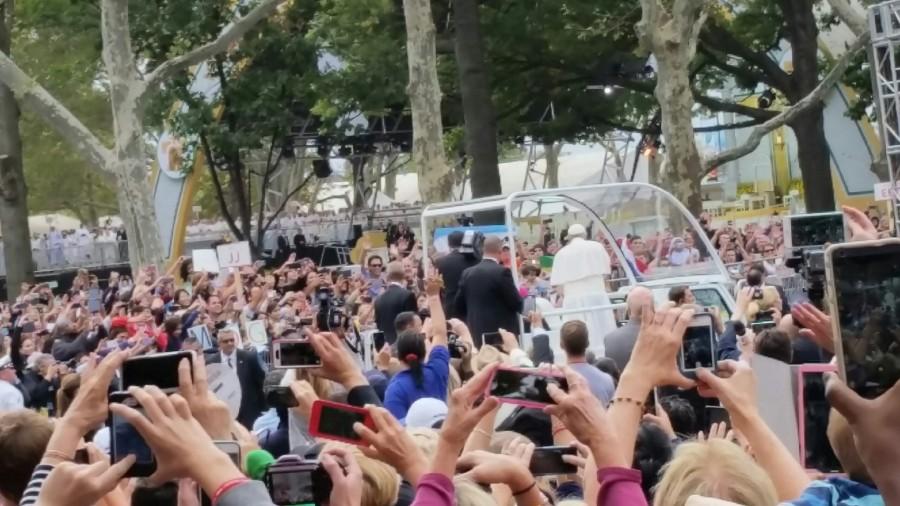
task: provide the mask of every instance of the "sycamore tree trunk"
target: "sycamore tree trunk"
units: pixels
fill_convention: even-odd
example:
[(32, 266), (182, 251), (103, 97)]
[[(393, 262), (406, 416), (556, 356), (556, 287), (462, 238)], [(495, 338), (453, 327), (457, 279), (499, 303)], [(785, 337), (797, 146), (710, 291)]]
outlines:
[(141, 97), (137, 94), (142, 87), (134, 60), (129, 31), (128, 3), (117, 0), (103, 0), (101, 22), (103, 41), (102, 56), (110, 83), (110, 88), (115, 138), (115, 144), (108, 168), (117, 175), (117, 195), (121, 217), (128, 235), (129, 260), (132, 266), (138, 268), (149, 265), (161, 266), (166, 254), (161, 241), (154, 203), (151, 197), (152, 187), (143, 130)]
[(403, 0), (407, 37), (407, 49), (409, 76), (408, 93), (411, 105), (413, 126), (413, 141), (412, 158), (416, 169), (421, 200), (426, 203), (435, 203), (448, 201), (452, 198), (453, 178), (445, 158), (443, 138), (443, 129), (441, 113), (441, 93), (437, 72), (435, 27), (432, 16), (430, 0)]
[(559, 188), (559, 157), (562, 147), (562, 142), (544, 143), (544, 154), (546, 166), (546, 187), (551, 188)]
[(660, 105), (663, 135), (666, 148), (666, 168), (662, 184), (696, 216), (702, 212), (701, 180), (702, 176), (702, 162), (695, 142), (692, 122), (694, 101), (690, 81), (690, 64), (695, 55), (699, 32), (706, 18), (704, 0), (675, 0), (670, 8), (665, 7), (660, 0), (641, 0), (642, 18), (636, 28), (642, 47), (655, 55), (657, 62), (657, 83), (655, 95)]
[[(798, 158), (804, 185), (804, 197), (807, 212), (819, 212), (834, 211), (835, 199), (832, 181), (830, 154), (824, 128), (824, 105), (820, 103), (808, 109), (788, 123), (796, 135), (798, 146)], [(819, 84), (818, 59), (818, 27), (812, 0), (780, 0), (780, 4), (786, 20), (787, 31), (786, 36), (791, 44), (794, 71), (791, 76), (791, 85), (786, 94), (791, 103), (795, 104), (814, 91)]]
[[(8, 300), (14, 300), (18, 293), (21, 282), (33, 279), (34, 267), (31, 251), (28, 219), (27, 192), (22, 164), (22, 147), (19, 129), (19, 109), (14, 95), (8, 87), (0, 85), (0, 233), (2, 237), (3, 261), (6, 268), (6, 288)], [(8, 55), (10, 52), (11, 40), (7, 18), (13, 14), (7, 11), (11, 7), (9, 3), (0, 5), (0, 51)]]
[(498, 163), (497, 128), (496, 118), (491, 96), (491, 89), (487, 66), (485, 62), (478, 8), (478, 2), (474, 0), (453, 0), (453, 15), (455, 30), (455, 52), (465, 128), (464, 132), (466, 154), (471, 158), (470, 177), (473, 198), (502, 194)]

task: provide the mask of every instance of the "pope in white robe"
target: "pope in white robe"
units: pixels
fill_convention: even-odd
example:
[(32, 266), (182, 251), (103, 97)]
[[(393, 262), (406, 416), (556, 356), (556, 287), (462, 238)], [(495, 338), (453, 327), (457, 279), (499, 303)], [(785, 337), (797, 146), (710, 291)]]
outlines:
[[(585, 227), (576, 223), (568, 228), (568, 244), (558, 251), (554, 258), (551, 276), (551, 285), (563, 288), (563, 309), (573, 309), (611, 304), (606, 289), (606, 278), (611, 272), (611, 261), (605, 247), (599, 242), (588, 240)], [(590, 349), (598, 356), (604, 356), (604, 338), (606, 334), (616, 329), (615, 316), (611, 309), (568, 314), (563, 320), (581, 320), (586, 324), (589, 333)]]

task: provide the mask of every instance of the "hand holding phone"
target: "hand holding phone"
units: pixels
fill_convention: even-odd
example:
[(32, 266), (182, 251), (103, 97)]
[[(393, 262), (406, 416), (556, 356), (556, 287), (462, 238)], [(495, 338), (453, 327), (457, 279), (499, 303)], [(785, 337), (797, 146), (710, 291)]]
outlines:
[(149, 385), (155, 386), (166, 392), (171, 392), (177, 390), (179, 386), (179, 378), (178, 367), (181, 360), (188, 359), (192, 376), (193, 374), (193, 354), (189, 351), (180, 351), (137, 356), (130, 358), (123, 363), (121, 373), (123, 390), (133, 386), (143, 387)]
[(541, 408), (546, 405), (556, 403), (546, 389), (552, 384), (558, 386), (563, 392), (568, 391), (568, 383), (566, 378), (560, 374), (536, 369), (510, 368), (500, 367), (495, 372), (489, 384), (486, 394), (497, 398), (502, 402), (522, 405), (528, 407)]
[(577, 456), (577, 448), (573, 446), (547, 446), (535, 448), (530, 461), (529, 469), (534, 477), (540, 476), (574, 474), (578, 471), (578, 467), (565, 461), (564, 456), (568, 455)]
[(312, 406), (312, 411), (310, 415), (309, 432), (312, 436), (335, 440), (351, 444), (365, 446), (366, 444), (354, 428), (354, 424), (359, 423), (373, 431), (377, 429), (375, 423), (367, 409), (349, 405), (322, 400), (316, 400)]

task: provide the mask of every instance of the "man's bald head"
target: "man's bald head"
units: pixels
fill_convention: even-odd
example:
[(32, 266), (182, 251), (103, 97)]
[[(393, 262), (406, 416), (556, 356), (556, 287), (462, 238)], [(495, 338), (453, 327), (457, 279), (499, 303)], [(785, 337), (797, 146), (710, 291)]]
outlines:
[(483, 251), (485, 254), (494, 256), (498, 255), (502, 252), (503, 242), (499, 237), (495, 236), (489, 236), (485, 238), (483, 245)]
[(640, 320), (642, 315), (643, 307), (648, 306), (653, 307), (653, 294), (648, 288), (641, 286), (637, 286), (630, 291), (626, 298), (627, 307), (629, 315), (632, 320)]

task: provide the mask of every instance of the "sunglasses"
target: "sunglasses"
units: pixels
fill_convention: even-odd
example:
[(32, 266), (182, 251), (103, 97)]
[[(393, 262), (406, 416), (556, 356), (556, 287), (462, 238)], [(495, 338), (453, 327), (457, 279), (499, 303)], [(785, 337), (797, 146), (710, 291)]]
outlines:
[(372, 268), (376, 268), (374, 267), (380, 268), (384, 265), (382, 264), (370, 264), (369, 267)]

